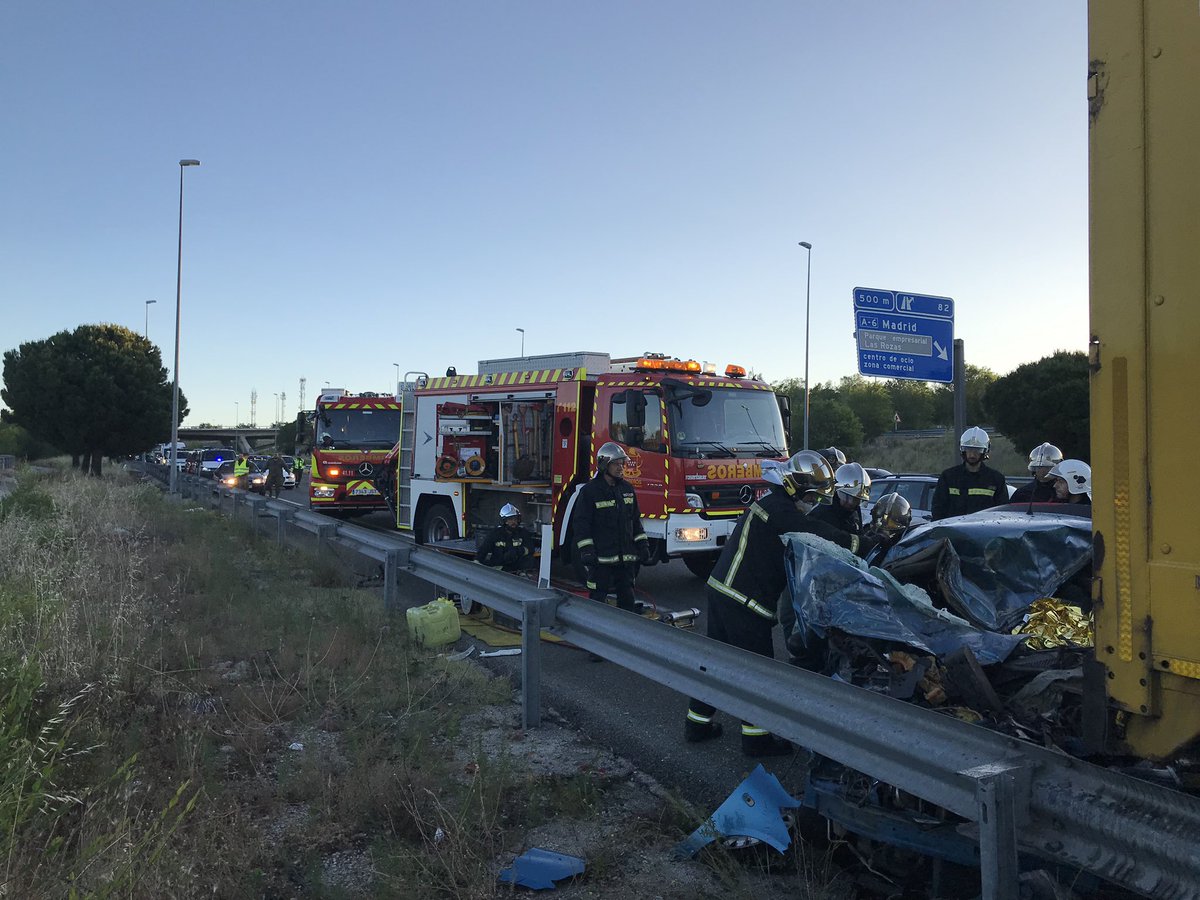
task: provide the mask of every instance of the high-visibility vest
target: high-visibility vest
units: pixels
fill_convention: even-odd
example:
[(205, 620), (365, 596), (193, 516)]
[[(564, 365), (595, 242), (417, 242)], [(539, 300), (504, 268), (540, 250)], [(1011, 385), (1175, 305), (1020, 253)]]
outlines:
[(249, 468), (249, 463), (244, 457), (240, 457), (235, 461), (234, 472), (235, 477), (240, 477), (248, 474)]

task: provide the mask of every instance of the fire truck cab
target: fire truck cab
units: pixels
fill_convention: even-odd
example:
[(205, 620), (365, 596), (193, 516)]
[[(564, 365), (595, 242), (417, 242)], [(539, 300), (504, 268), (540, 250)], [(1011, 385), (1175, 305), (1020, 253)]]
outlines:
[(626, 476), (636, 490), (645, 530), (651, 536), (655, 562), (681, 556), (693, 572), (706, 575), (739, 516), (762, 489), (761, 460), (786, 458), (786, 433), (779, 403), (769, 386), (731, 365), (722, 376), (696, 363), (654, 354), (615, 360), (602, 353), (580, 353), (481, 361), (478, 374), (419, 379), (405, 392), (402, 436), (394, 454), (395, 483), (383, 489), (396, 511), (397, 528), (413, 531), (418, 542), (433, 543), (465, 538), (496, 524), (500, 508), (509, 502), (520, 508), (525, 526), (552, 525), (555, 548), (571, 547), (571, 514), (577, 489), (592, 476), (596, 450), (608, 440), (617, 441), (631, 457)]

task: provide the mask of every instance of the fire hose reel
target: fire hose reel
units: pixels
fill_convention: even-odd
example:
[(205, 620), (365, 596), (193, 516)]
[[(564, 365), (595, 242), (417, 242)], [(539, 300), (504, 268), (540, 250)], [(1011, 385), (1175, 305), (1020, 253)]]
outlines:
[(479, 455), (475, 455), (466, 460), (465, 465), (466, 474), (471, 477), (478, 477), (482, 475), (487, 467), (484, 458)]
[(458, 467), (458, 461), (453, 456), (447, 455), (443, 455), (438, 460), (436, 466), (436, 470), (438, 477), (445, 478), (450, 478), (454, 476)]

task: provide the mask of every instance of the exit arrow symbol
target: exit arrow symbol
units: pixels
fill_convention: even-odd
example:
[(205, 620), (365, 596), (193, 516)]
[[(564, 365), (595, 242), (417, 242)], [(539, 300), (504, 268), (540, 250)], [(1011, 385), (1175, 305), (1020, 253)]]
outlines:
[(946, 348), (942, 347), (938, 342), (934, 341), (933, 344), (939, 358), (943, 360), (948, 360), (947, 352)]

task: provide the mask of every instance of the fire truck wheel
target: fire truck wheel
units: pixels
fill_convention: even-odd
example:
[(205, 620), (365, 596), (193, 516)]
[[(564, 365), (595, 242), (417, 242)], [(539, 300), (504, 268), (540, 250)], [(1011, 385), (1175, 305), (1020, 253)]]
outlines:
[(421, 527), (417, 534), (420, 543), (427, 544), (459, 537), (458, 528), (451, 504), (443, 501), (438, 501), (430, 506), (424, 514)]
[(685, 565), (692, 574), (704, 580), (710, 576), (718, 558), (718, 554), (700, 553), (689, 553), (681, 555)]

